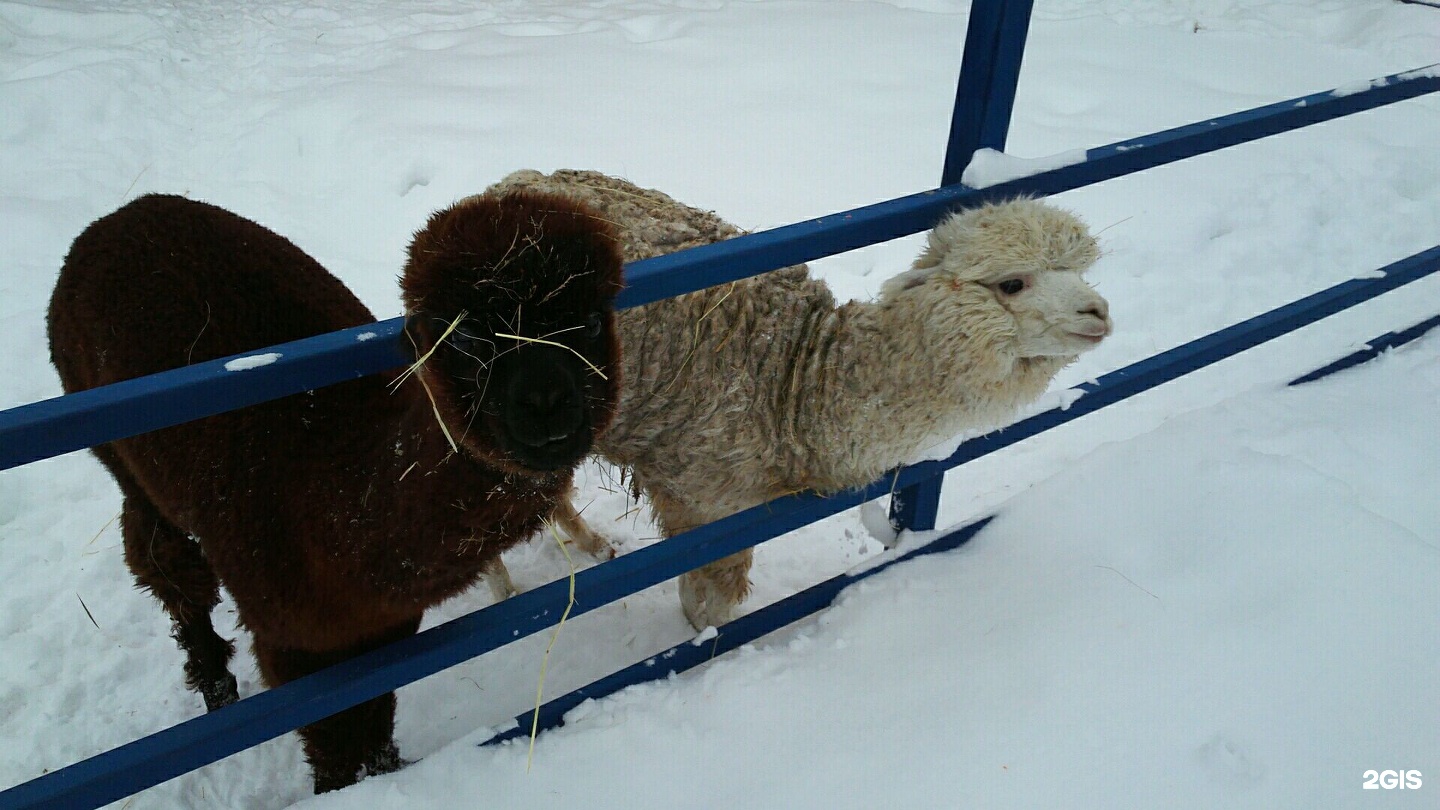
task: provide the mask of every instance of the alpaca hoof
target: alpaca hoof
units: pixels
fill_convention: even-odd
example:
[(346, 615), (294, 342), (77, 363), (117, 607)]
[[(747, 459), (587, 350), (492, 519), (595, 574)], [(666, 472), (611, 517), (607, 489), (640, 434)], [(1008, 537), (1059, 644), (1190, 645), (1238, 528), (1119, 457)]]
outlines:
[(576, 514), (574, 517), (560, 524), (563, 530), (575, 547), (598, 561), (606, 561), (616, 556), (616, 545), (605, 536), (595, 531)]
[(238, 701), (238, 687), (236, 679), (232, 674), (227, 673), (224, 678), (208, 682), (201, 687), (200, 691), (208, 712), (212, 712)]
[(503, 601), (517, 594), (518, 590), (514, 584), (507, 567), (501, 558), (496, 557), (486, 569), (482, 575), (488, 587), (495, 602)]
[(596, 533), (590, 533), (587, 537), (575, 539), (576, 546), (582, 551), (594, 559), (601, 562), (613, 559), (617, 556), (616, 546), (608, 538)]
[(314, 775), (313, 786), (313, 794), (318, 795), (335, 791), (351, 786), (359, 781), (360, 774), (354, 772), (330, 771), (321, 772), (317, 770)]
[(392, 742), (368, 760), (365, 769), (365, 775), (372, 776), (396, 772), (411, 765), (414, 761), (400, 757), (397, 746)]
[(398, 771), (414, 763), (401, 757), (395, 744), (392, 740), (382, 748), (366, 757), (362, 766), (357, 769), (340, 766), (321, 768), (317, 767), (314, 774), (313, 791), (316, 795), (346, 788), (369, 776), (377, 776)]
[(680, 584), (682, 608), (686, 617), (695, 630), (702, 631), (709, 627), (719, 628), (733, 619), (737, 604), (726, 599), (712, 588), (693, 584), (690, 577), (683, 577)]

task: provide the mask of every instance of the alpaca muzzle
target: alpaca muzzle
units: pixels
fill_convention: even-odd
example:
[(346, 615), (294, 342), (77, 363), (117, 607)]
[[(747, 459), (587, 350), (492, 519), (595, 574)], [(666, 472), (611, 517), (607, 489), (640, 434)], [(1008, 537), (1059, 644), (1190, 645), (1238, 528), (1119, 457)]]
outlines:
[(571, 465), (589, 452), (593, 434), (587, 408), (587, 396), (584, 381), (585, 369), (579, 359), (566, 350), (545, 346), (533, 346), (517, 350), (514, 363), (505, 364), (500, 407), (501, 432), (512, 455), (523, 465), (539, 470), (550, 470)]

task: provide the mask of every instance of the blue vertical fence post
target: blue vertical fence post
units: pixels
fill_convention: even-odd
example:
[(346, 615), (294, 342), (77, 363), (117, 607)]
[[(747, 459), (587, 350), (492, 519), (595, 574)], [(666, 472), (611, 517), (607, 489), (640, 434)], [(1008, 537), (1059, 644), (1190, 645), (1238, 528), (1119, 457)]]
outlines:
[[(971, 8), (941, 182), (942, 187), (957, 184), (976, 149), (987, 148), (1003, 151), (1008, 132), (1033, 4), (1033, 0), (975, 0)], [(897, 492), (891, 499), (890, 522), (895, 529), (929, 530), (935, 528), (943, 477), (939, 475)]]
[(987, 148), (1003, 151), (1006, 142), (1032, 9), (1032, 0), (975, 0), (971, 9), (942, 177), (942, 186), (959, 183), (963, 172), (976, 149)]

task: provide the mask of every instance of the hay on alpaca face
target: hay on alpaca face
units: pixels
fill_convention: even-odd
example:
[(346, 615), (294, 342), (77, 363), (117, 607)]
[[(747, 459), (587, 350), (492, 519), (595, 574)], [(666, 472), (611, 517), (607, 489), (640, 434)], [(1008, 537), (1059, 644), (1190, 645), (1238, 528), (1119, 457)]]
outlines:
[[(612, 302), (621, 285), (618, 243), (612, 229), (582, 205), (561, 196), (521, 192), (472, 198), (433, 215), (411, 244), (402, 286), (417, 363), (402, 377), (368, 377), (94, 448), (122, 489), (125, 556), (139, 586), (152, 592), (173, 618), (188, 681), (213, 711), (239, 697), (227, 664), (233, 648), (214, 631), (210, 618), (221, 583), (232, 593), (267, 685), (276, 686), (415, 632), (425, 609), (463, 590), (499, 563), (501, 551), (531, 535), (570, 488), (573, 468), (611, 421), (618, 393), (617, 342)], [(374, 321), (372, 315), (337, 279), (285, 238), (220, 208), (176, 197), (148, 195), (93, 223), (74, 243), (60, 275), (49, 312), (50, 352), (68, 392)], [(388, 694), (300, 730), (318, 793), (403, 764), (393, 740), (394, 695)], [(498, 340), (500, 328), (525, 340)]]
[[(837, 304), (829, 289), (802, 265), (620, 312), (624, 375), (618, 423), (596, 446), (605, 459), (632, 470), (667, 537), (790, 492), (807, 489), (830, 492), (867, 484), (935, 442), (1002, 422), (1043, 393), (1056, 372), (1111, 332), (1107, 304), (1081, 277), (1098, 256), (1097, 243), (1075, 216), (1040, 201), (1021, 199), (951, 215), (929, 232), (927, 246), (912, 267), (886, 282), (878, 301)], [(742, 231), (712, 214), (617, 178), (587, 171), (519, 172), (494, 187), (545, 190), (586, 202), (619, 227), (627, 262), (731, 238)], [(749, 551), (691, 572), (681, 579), (682, 604), (696, 628), (725, 622), (748, 591)], [(557, 521), (585, 547), (602, 545), (573, 510), (563, 505)]]

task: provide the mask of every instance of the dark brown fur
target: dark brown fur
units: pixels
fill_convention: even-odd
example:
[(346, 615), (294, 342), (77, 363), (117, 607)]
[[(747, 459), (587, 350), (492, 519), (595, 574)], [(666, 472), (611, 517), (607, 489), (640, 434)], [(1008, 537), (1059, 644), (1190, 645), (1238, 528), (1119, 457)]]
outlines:
[[(434, 215), (413, 242), (402, 281), (417, 357), (430, 349), (461, 310), (470, 315), (418, 373), (391, 392), (392, 375), (369, 377), (93, 448), (122, 489), (125, 557), (140, 586), (151, 591), (171, 614), (186, 661), (187, 682), (214, 709), (236, 700), (235, 683), (226, 666), (232, 649), (209, 625), (220, 583), (232, 594), (267, 685), (281, 684), (415, 632), (425, 609), (469, 587), (504, 549), (529, 537), (569, 487), (574, 466), (613, 417), (619, 367), (611, 301), (620, 288), (620, 251), (610, 227), (579, 204), (539, 193), (471, 198)], [(93, 223), (76, 239), (62, 269), (49, 312), (51, 355), (67, 391), (76, 391), (373, 321), (371, 313), (332, 275), (285, 238), (220, 208), (174, 196), (146, 196)], [(393, 741), (393, 693), (300, 730), (318, 792), (350, 784), (360, 776), (401, 766)], [(566, 343), (606, 373), (602, 380), (565, 350), (496, 339), (504, 331)], [(463, 453), (456, 455), (439, 429), (425, 385)]]

